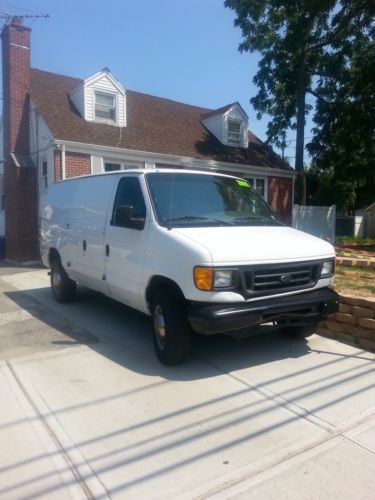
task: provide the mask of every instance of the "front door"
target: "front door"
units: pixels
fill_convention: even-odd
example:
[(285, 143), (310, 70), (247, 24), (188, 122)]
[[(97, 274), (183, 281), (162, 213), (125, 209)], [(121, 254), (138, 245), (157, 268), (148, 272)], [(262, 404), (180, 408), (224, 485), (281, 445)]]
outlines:
[[(146, 250), (148, 228), (145, 201), (138, 175), (129, 175), (120, 178), (118, 184), (111, 215), (111, 219), (107, 225), (105, 237), (105, 271), (107, 284), (112, 297), (124, 303), (137, 308), (140, 303), (140, 287), (144, 255)], [(116, 223), (116, 211), (119, 206), (132, 206), (134, 217), (146, 219), (144, 227), (136, 229)]]

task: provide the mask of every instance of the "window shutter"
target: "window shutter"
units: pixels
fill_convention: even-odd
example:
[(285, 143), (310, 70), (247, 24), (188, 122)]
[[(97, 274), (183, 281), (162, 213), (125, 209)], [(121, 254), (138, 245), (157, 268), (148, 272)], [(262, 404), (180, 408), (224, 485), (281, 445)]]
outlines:
[(99, 156), (93, 156), (92, 154), (91, 159), (91, 172), (92, 174), (96, 174), (103, 173), (103, 157)]

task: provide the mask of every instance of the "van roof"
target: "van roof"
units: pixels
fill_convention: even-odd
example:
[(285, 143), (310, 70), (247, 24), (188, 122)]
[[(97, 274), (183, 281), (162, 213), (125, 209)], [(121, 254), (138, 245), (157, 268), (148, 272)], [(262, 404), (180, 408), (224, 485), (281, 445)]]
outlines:
[(122, 175), (131, 173), (141, 175), (152, 173), (173, 173), (180, 174), (185, 173), (201, 175), (212, 175), (224, 177), (234, 178), (238, 178), (238, 176), (227, 174), (219, 173), (213, 170), (212, 171), (202, 170), (184, 169), (162, 168), (154, 168), (150, 169), (136, 169), (120, 170), (95, 174), (89, 174), (81, 176), (77, 176), (58, 181), (56, 183), (71, 181), (73, 180), (86, 178), (99, 177), (111, 175)]

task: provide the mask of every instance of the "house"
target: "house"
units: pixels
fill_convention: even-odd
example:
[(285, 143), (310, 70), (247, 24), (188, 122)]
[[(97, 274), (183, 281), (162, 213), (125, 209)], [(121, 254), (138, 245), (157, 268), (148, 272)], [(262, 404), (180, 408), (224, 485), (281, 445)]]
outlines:
[(0, 217), (0, 230), (5, 227), (6, 258), (18, 261), (38, 259), (38, 227), (40, 215), (51, 183), (73, 176), (91, 174), (119, 169), (167, 167), (202, 169), (233, 174), (246, 178), (280, 215), (286, 222), (290, 222), (292, 209), (294, 170), (248, 130), (248, 116), (239, 104), (235, 102), (215, 110), (185, 104), (126, 89), (106, 68), (85, 80), (30, 68), (30, 41), (31, 29), (23, 24), (19, 18), (13, 18), (2, 30), (3, 76), (3, 141), (4, 189)]

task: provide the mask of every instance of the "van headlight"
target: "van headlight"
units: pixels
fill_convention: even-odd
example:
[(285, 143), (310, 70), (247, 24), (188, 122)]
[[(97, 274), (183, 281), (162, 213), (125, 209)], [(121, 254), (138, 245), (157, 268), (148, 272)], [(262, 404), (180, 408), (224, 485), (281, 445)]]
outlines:
[(321, 277), (326, 277), (331, 276), (334, 274), (335, 268), (335, 261), (332, 259), (323, 262), (321, 270)]
[(194, 269), (194, 281), (195, 285), (198, 289), (207, 291), (218, 290), (226, 289), (231, 288), (235, 285), (233, 277), (233, 270), (227, 269), (214, 269), (210, 267), (204, 267), (196, 266)]
[(233, 278), (233, 271), (231, 270), (215, 270), (214, 272), (214, 276), (213, 287), (216, 288), (227, 288), (232, 286)]

